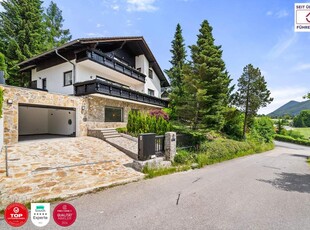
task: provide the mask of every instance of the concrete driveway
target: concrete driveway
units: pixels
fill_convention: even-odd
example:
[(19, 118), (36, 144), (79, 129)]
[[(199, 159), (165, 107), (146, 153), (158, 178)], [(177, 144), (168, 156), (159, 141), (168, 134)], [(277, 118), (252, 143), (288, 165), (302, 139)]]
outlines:
[(61, 197), (67, 197), (89, 191), (99, 187), (103, 187), (115, 184), (123, 183), (142, 179), (144, 175), (126, 166), (133, 161), (132, 159), (109, 144), (101, 140), (91, 137), (79, 137), (75, 138), (64, 138), (21, 142), (8, 148), (9, 177), (5, 177), (4, 156), (4, 150), (0, 157), (0, 210), (13, 201), (24, 202), (31, 200), (43, 200)]

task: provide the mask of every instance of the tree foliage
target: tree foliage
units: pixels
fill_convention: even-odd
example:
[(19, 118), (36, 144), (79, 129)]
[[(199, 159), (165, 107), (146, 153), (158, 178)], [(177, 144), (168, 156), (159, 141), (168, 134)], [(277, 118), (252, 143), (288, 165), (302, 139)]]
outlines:
[(274, 100), (270, 96), (270, 92), (267, 88), (267, 84), (259, 69), (260, 68), (255, 68), (250, 64), (243, 68), (243, 72), (241, 76), (238, 80), (238, 90), (234, 93), (232, 102), (239, 108), (245, 113), (244, 122), (243, 134), (244, 138), (248, 127), (250, 126), (259, 109), (266, 106)]
[(231, 80), (226, 69), (224, 61), (222, 59), (222, 53), (221, 46), (216, 46), (214, 43), (214, 39), (212, 33), (212, 29), (207, 20), (202, 22), (199, 32), (197, 42), (195, 45), (190, 46), (192, 61), (183, 67), (184, 75), (184, 93), (183, 104), (181, 108), (181, 115), (185, 120), (189, 120), (191, 122), (193, 129), (202, 128), (208, 128), (217, 130), (221, 130), (223, 128), (225, 121), (224, 114), (227, 107), (231, 88), (229, 87)]
[(4, 77), (6, 74), (7, 67), (5, 62), (5, 58), (4, 53), (3, 55), (0, 51), (0, 71), (3, 71), (4, 73)]
[(310, 127), (310, 110), (304, 110), (300, 112), (300, 114), (293, 119), (293, 123), (294, 127)]
[(63, 29), (63, 24), (64, 20), (62, 16), (62, 11), (58, 8), (57, 4), (52, 1), (46, 11), (46, 13), (44, 16), (45, 24), (46, 24), (48, 48), (51, 49), (59, 46), (71, 40), (72, 36), (70, 34), (70, 30), (68, 29)]
[[(61, 29), (63, 20), (60, 12), (55, 3), (52, 8), (56, 11), (51, 10), (45, 15), (42, 6), (42, 1), (38, 0), (7, 0), (5, 1), (1, 1), (1, 5), (4, 10), (0, 14), (0, 52), (5, 55), (7, 67), (7, 83), (12, 85), (23, 86), (27, 86), (29, 82), (29, 75), (19, 73), (18, 63), (41, 53), (54, 46), (54, 41), (65, 41), (57, 38), (62, 38), (63, 33), (66, 33), (67, 38), (70, 39), (69, 35), (69, 31), (65, 32)], [(51, 24), (49, 19), (47, 18), (55, 20)], [(57, 43), (58, 46), (61, 43)], [(54, 14), (54, 19), (52, 17)]]
[(183, 67), (185, 63), (186, 59), (186, 51), (185, 46), (184, 39), (182, 35), (182, 29), (180, 25), (181, 24), (177, 24), (176, 30), (174, 36), (174, 40), (170, 43), (172, 43), (172, 47), (170, 51), (172, 55), (170, 62), (172, 66), (170, 69), (165, 71), (169, 78), (171, 83), (171, 91), (169, 95), (170, 100), (169, 107), (170, 107), (172, 111), (171, 112), (172, 117), (174, 117), (177, 112), (177, 109), (182, 105), (183, 101), (184, 92), (183, 91), (183, 81), (184, 83), (183, 76)]
[(9, 77), (7, 80), (8, 84), (19, 85), (24, 86), (26, 81), (26, 76), (22, 75), (22, 77), (18, 72), (19, 69), (17, 64), (43, 51), (45, 43), (44, 38), (43, 11), (41, 6), (42, 2), (39, 0), (8, 0), (1, 2), (1, 4), (5, 11), (0, 12), (0, 28), (1, 52), (5, 55), (7, 63)]

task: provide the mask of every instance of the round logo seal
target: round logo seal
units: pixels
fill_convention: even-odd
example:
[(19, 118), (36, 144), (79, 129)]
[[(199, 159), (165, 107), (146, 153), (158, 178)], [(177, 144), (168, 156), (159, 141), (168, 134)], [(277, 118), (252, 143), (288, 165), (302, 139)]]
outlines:
[(9, 205), (8, 205), (6, 209), (5, 210), (4, 217), (7, 223), (12, 226), (15, 227), (19, 227), (23, 225), (27, 222), (28, 218), (28, 211), (26, 207), (22, 204), (18, 203), (13, 203)]
[(67, 203), (59, 203), (54, 209), (53, 214), (53, 218), (55, 222), (59, 225), (63, 227), (66, 227), (72, 225), (75, 221), (77, 217), (77, 213), (76, 210), (71, 204)]

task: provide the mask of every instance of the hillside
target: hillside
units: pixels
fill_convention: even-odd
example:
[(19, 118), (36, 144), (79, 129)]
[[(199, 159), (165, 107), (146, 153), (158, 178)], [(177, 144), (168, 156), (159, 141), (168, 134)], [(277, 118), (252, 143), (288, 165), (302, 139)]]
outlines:
[(310, 110), (310, 100), (306, 100), (308, 101), (299, 102), (295, 101), (291, 101), (282, 106), (268, 115), (268, 116), (272, 117), (276, 117), (286, 115), (284, 114), (292, 115), (294, 116), (299, 114), (301, 110)]

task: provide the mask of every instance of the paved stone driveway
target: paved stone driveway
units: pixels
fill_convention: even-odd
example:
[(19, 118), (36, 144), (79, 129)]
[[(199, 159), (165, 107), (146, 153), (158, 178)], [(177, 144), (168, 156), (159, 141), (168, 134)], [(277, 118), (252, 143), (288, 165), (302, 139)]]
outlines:
[(114, 184), (123, 183), (136, 180), (143, 178), (143, 174), (136, 171), (126, 165), (131, 163), (132, 159), (104, 141), (90, 137), (79, 137), (75, 138), (69, 138), (21, 142), (8, 148), (9, 162), (9, 177), (5, 177), (4, 164), (4, 150), (1, 154), (0, 159), (0, 209), (6, 208), (4, 207), (13, 201), (23, 202), (32, 200), (49, 199), (57, 197), (66, 197), (89, 191), (99, 187), (104, 187)]

